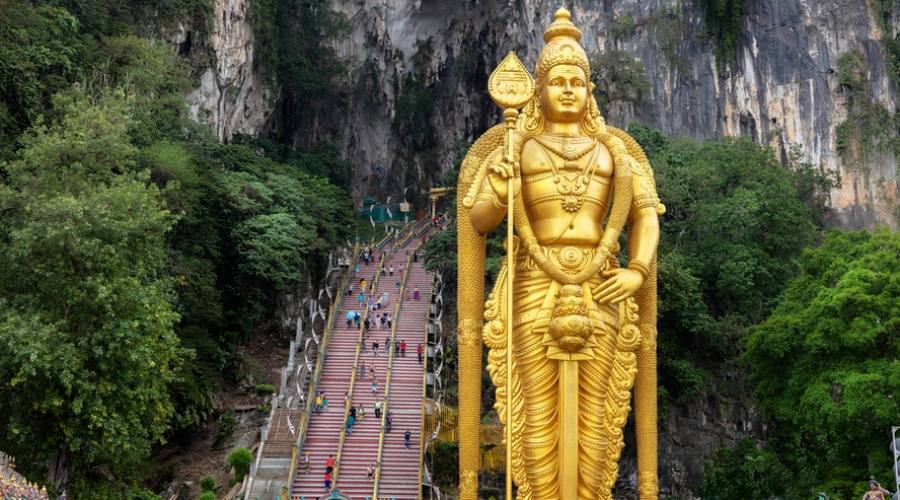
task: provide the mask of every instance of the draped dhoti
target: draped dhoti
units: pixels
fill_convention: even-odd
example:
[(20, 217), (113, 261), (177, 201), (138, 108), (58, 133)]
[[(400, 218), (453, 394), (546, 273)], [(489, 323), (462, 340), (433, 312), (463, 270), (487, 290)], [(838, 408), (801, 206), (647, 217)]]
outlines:
[[(629, 410), (630, 391), (636, 370), (635, 350), (640, 340), (638, 329), (632, 324), (636, 318), (636, 307), (631, 299), (620, 304), (596, 304), (591, 293), (603, 281), (599, 274), (583, 284), (588, 315), (592, 321), (592, 335), (582, 350), (567, 360), (548, 333), (548, 324), (561, 286), (534, 264), (528, 256), (519, 253), (513, 291), (513, 451), (513, 474), (519, 489), (519, 498), (550, 499), (560, 498), (561, 454), (577, 457), (577, 497), (583, 499), (608, 498), (617, 474), (617, 462), (623, 443), (622, 432)], [(506, 358), (504, 294), (506, 271), (504, 266), (486, 306), (485, 342), (490, 348), (488, 369), (497, 388), (497, 410), (505, 424), (506, 387)], [(560, 447), (561, 395), (560, 382), (562, 363), (577, 363), (577, 377), (570, 373), (569, 378), (577, 380), (577, 420), (569, 417), (568, 422), (577, 421), (577, 450)]]

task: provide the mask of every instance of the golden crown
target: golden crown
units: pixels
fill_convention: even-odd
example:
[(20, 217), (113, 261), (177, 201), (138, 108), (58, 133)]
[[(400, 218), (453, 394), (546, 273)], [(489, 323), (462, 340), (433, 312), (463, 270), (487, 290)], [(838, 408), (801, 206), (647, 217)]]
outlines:
[(584, 71), (586, 78), (590, 79), (590, 69), (587, 55), (580, 41), (582, 33), (571, 21), (571, 14), (566, 8), (560, 8), (554, 14), (554, 20), (542, 35), (546, 43), (539, 55), (535, 73), (538, 81), (543, 80), (549, 70), (556, 65), (565, 64), (578, 66)]

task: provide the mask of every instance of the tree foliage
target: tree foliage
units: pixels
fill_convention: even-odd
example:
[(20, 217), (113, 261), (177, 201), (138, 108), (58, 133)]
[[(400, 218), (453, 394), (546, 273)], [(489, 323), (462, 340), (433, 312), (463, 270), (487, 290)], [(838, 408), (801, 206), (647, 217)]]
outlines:
[(74, 16), (63, 8), (47, 6), (29, 8), (19, 2), (2, 2), (0, 6), (0, 158), (9, 156), (14, 148), (15, 140), (19, 134), (49, 109), (51, 95), (65, 87), (78, 71), (80, 39), (78, 35), (78, 23)]
[[(886, 478), (890, 472), (890, 459), (887, 452), (889, 430), (900, 410), (900, 296), (900, 236), (883, 228), (873, 234), (830, 232), (818, 249), (806, 251), (801, 262), (801, 272), (789, 284), (780, 302), (769, 318), (751, 330), (745, 356), (760, 403), (777, 428), (768, 443), (800, 479), (797, 488), (824, 487), (825, 482), (842, 479), (852, 486), (872, 474)], [(849, 496), (855, 492), (846, 486), (839, 494)]]
[(792, 477), (773, 452), (759, 448), (752, 439), (743, 439), (732, 448), (722, 448), (713, 453), (704, 463), (704, 475), (700, 490), (702, 498), (710, 500), (747, 499), (770, 499), (784, 492), (785, 486), (791, 483)]
[(174, 410), (168, 393), (181, 357), (173, 327), (179, 318), (173, 307), (172, 279), (167, 275), (165, 236), (175, 222), (147, 173), (134, 170), (137, 149), (130, 143), (128, 106), (121, 93), (110, 93), (93, 101), (79, 93), (64, 101), (62, 120), (30, 130), (16, 159), (2, 166), (8, 180), (0, 189), (0, 208), (4, 222), (0, 237), (4, 249), (0, 261), (0, 346), (0, 381), (7, 396), (0, 401), (0, 425), (3, 429), (4, 448), (21, 452), (32, 460), (52, 458), (83, 472), (99, 464), (123, 473), (149, 455), (151, 445), (162, 440)]
[(136, 36), (168, 13), (201, 12), (209, 6), (207, 0), (159, 0), (141, 3), (106, 0), (43, 3), (17, 0), (0, 4), (0, 240), (4, 251), (0, 257), (0, 388), (12, 395), (0, 402), (0, 449), (16, 454), (20, 469), (42, 475), (54, 458), (69, 475), (70, 495), (82, 498), (130, 498), (153, 446), (171, 437), (181, 437), (213, 416), (214, 393), (222, 382), (237, 375), (236, 347), (253, 333), (267, 328), (275, 311), (322, 277), (328, 252), (348, 236), (353, 217), (346, 188), (349, 167), (332, 145), (318, 144), (306, 150), (259, 141), (219, 144), (207, 128), (189, 120), (183, 94), (190, 85), (189, 67), (165, 44)]
[(659, 287), (660, 374), (664, 398), (681, 399), (695, 397), (723, 367), (733, 364), (740, 352), (739, 347), (747, 327), (763, 320), (774, 305), (786, 282), (797, 270), (795, 260), (805, 247), (814, 243), (823, 223), (828, 180), (807, 165), (794, 161), (786, 166), (781, 164), (770, 149), (746, 139), (722, 139), (700, 142), (686, 139), (671, 141), (658, 131), (640, 124), (632, 124), (628, 129), (647, 151), (656, 174), (659, 195), (668, 210), (662, 219), (658, 261)]

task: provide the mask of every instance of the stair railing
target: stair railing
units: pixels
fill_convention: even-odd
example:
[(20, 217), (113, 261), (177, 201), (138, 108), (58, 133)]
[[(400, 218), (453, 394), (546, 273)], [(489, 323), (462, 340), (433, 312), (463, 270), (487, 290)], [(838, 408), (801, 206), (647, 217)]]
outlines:
[(361, 318), (353, 366), (347, 396), (344, 401), (343, 408), (343, 416), (335, 460), (335, 466), (332, 475), (332, 484), (331, 491), (336, 490), (341, 464), (343, 446), (346, 436), (346, 422), (349, 411), (349, 407), (352, 402), (354, 389), (358, 368), (361, 346), (364, 338), (365, 326), (370, 310), (368, 303), (368, 296), (377, 291), (383, 266), (386, 259), (386, 254), (382, 253), (375, 275), (370, 286), (371, 293), (367, 294), (364, 311)]
[[(369, 310), (367, 303), (365, 310), (361, 318), (359, 334), (354, 357), (354, 361), (350, 381), (350, 385), (344, 403), (343, 419), (341, 423), (341, 428), (335, 460), (335, 466), (332, 476), (332, 492), (336, 490), (340, 472), (343, 447), (346, 437), (346, 423), (353, 397), (358, 370), (362, 343), (365, 335), (365, 321), (368, 316)], [(384, 264), (391, 256), (386, 252), (383, 252), (377, 268), (376, 273), (371, 285), (371, 293), (377, 292), (379, 282)], [(410, 236), (410, 234), (403, 238), (399, 244), (395, 243), (392, 248), (391, 254), (406, 244)], [(387, 242), (388, 234), (379, 242), (379, 249)]]
[[(378, 446), (376, 454), (375, 471), (373, 489), (373, 500), (378, 498), (380, 479), (382, 467), (382, 460), (387, 414), (390, 405), (389, 401), (394, 355), (394, 350), (391, 348), (388, 365), (381, 428), (379, 434)], [(424, 219), (416, 224), (406, 241), (413, 236), (421, 236), (429, 231), (428, 219)], [(407, 259), (405, 268), (403, 281), (400, 294), (402, 298), (405, 294), (408, 276), (412, 263), (412, 253)], [(401, 302), (397, 303), (395, 315), (396, 321), (394, 322), (391, 334), (391, 346), (393, 346), (395, 341), (396, 329), (399, 322), (400, 310)], [(421, 244), (415, 248), (414, 253), (421, 249)]]
[(317, 356), (316, 365), (310, 379), (305, 409), (299, 426), (299, 430), (295, 444), (292, 448), (292, 457), (289, 469), (288, 480), (282, 488), (282, 496), (289, 499), (288, 492), (292, 490), (296, 474), (297, 461), (304, 444), (317, 389), (323, 368), (326, 355), (337, 312), (341, 309), (359, 253), (359, 243), (355, 243), (352, 257), (346, 273), (339, 286), (337, 299), (330, 305), (322, 339)]
[[(425, 411), (426, 391), (428, 367), (428, 338), (430, 319), (432, 312), (431, 302), (425, 312), (424, 333), (422, 345), (424, 346), (422, 384), (421, 407), (420, 438), (419, 469), (417, 478), (418, 482), (417, 498), (422, 500), (422, 486), (423, 470), (425, 447), (424, 443), (425, 429)], [(429, 296), (430, 301), (434, 300), (433, 292), (435, 279), (432, 275), (432, 293), (430, 298)]]
[(412, 261), (412, 255), (407, 257), (401, 288), (399, 294), (400, 298), (395, 307), (395, 320), (392, 326), (389, 347), (389, 355), (386, 376), (383, 408), (378, 441), (375, 464), (375, 470), (373, 486), (373, 499), (377, 499), (382, 466), (381, 461), (383, 449), (387, 419), (387, 414), (390, 405), (389, 402), (393, 365), (395, 353), (394, 349), (396, 332), (400, 319), (401, 308), (406, 292), (407, 282)]

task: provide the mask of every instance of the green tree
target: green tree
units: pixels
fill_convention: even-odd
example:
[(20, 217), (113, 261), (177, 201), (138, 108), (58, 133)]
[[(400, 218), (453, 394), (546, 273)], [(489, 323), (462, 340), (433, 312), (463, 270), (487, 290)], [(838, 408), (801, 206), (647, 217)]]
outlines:
[(239, 251), (242, 257), (241, 270), (249, 275), (268, 281), (281, 290), (293, 288), (298, 284), (301, 278), (301, 249), (308, 246), (315, 236), (312, 227), (301, 227), (293, 217), (286, 213), (276, 213), (256, 216), (244, 222), (235, 228), (235, 239), (240, 242)]
[[(143, 37), (171, 19), (205, 13), (210, 0), (87, 0), (51, 2), (0, 1), (0, 244), (4, 250), (0, 291), (4, 336), (29, 327), (49, 333), (10, 343), (10, 350), (0, 350), (0, 384), (17, 383), (16, 397), (0, 404), (0, 409), (11, 409), (0, 421), (0, 448), (17, 453), (19, 463), (37, 473), (53, 457), (70, 472), (71, 492), (85, 498), (129, 498), (151, 445), (167, 436), (184, 437), (213, 414), (213, 395), (222, 379), (238, 373), (235, 353), (239, 341), (267, 326), (270, 314), (288, 294), (295, 295), (321, 280), (328, 252), (347, 237), (352, 215), (347, 189), (349, 181), (349, 166), (332, 144), (320, 143), (304, 151), (284, 144), (220, 144), (205, 126), (190, 121), (183, 96), (190, 83), (190, 67), (164, 43)], [(252, 7), (276, 6), (279, 13), (279, 57), (271, 59), (285, 70), (279, 77), (296, 110), (318, 108), (335, 95), (332, 79), (344, 70), (322, 48), (341, 20), (317, 2), (261, 2)], [(75, 344), (79, 362), (66, 372), (43, 374), (67, 360), (25, 356), (55, 334), (62, 357)], [(142, 356), (135, 365), (107, 345), (133, 340), (111, 334), (118, 327), (143, 334), (133, 353)], [(123, 365), (122, 382), (133, 383), (139, 392), (123, 391), (119, 407), (106, 400), (109, 391), (118, 391), (112, 365)], [(43, 384), (36, 376), (14, 378), (18, 372), (49, 377), (74, 377), (83, 387), (67, 379), (49, 385), (46, 393), (31, 390)], [(61, 406), (46, 419), (26, 420), (25, 415), (51, 400)], [(100, 485), (91, 472), (109, 470), (120, 483)], [(101, 406), (110, 416), (108, 429), (95, 422), (104, 420), (86, 412)], [(145, 363), (153, 363), (159, 373), (148, 383), (143, 382)], [(76, 340), (97, 343), (97, 351), (82, 351)], [(93, 390), (94, 399), (74, 399), (76, 391)], [(30, 438), (46, 435), (54, 438), (27, 447)], [(315, 30), (297, 30), (297, 18), (307, 27), (321, 23)], [(132, 414), (126, 414), (132, 395), (137, 403)], [(133, 420), (147, 423), (132, 433)]]
[(787, 280), (797, 272), (795, 260), (804, 248), (814, 242), (820, 230), (825, 210), (823, 193), (830, 184), (819, 173), (794, 159), (786, 166), (781, 164), (770, 149), (746, 139), (722, 139), (699, 142), (687, 139), (671, 141), (658, 131), (640, 124), (632, 124), (628, 129), (647, 151), (656, 174), (659, 195), (668, 210), (661, 220), (661, 240), (659, 246), (659, 338), (661, 394), (664, 400), (684, 400), (713, 385), (710, 377), (720, 375), (723, 367), (736, 361), (747, 327), (764, 319), (774, 305)]
[(799, 487), (811, 488), (828, 482), (845, 481), (841, 495), (851, 496), (855, 484), (872, 474), (887, 477), (891, 469), (885, 443), (900, 408), (900, 295), (900, 236), (883, 228), (873, 234), (830, 232), (819, 248), (804, 253), (799, 276), (791, 280), (781, 300), (769, 318), (751, 330), (744, 359), (750, 369), (757, 397), (776, 430), (769, 439), (771, 445), (801, 479)]
[(784, 493), (787, 487), (792, 481), (791, 474), (780, 462), (776, 453), (759, 448), (752, 439), (744, 439), (732, 448), (725, 447), (718, 450), (707, 459), (704, 465), (704, 475), (700, 490), (702, 498), (710, 500), (749, 499), (768, 499)]
[(16, 159), (3, 165), (7, 182), (0, 186), (0, 210), (4, 222), (0, 237), (4, 249), (0, 261), (0, 337), (0, 382), (7, 396), (0, 400), (0, 445), (25, 459), (27, 469), (39, 469), (43, 460), (51, 461), (50, 476), (59, 488), (66, 486), (68, 478), (89, 477), (90, 469), (101, 464), (116, 474), (124, 474), (148, 456), (152, 445), (163, 440), (173, 409), (168, 394), (181, 354), (173, 328), (179, 317), (173, 309), (172, 281), (167, 275), (165, 236), (175, 221), (146, 172), (134, 171), (136, 151), (128, 135), (128, 105), (122, 93), (106, 93), (93, 100), (79, 93), (59, 101), (64, 116), (57, 122), (34, 128), (25, 138)]
[(703, 282), (703, 294), (713, 313), (719, 317), (735, 313), (745, 322), (754, 323), (763, 319), (784, 286), (784, 278), (792, 276), (795, 271), (794, 257), (814, 241), (818, 230), (814, 223), (811, 210), (800, 197), (792, 171), (778, 162), (771, 149), (758, 145), (747, 139), (723, 139), (698, 143), (688, 140), (674, 142), (660, 155), (654, 157), (661, 197), (669, 210), (663, 222), (663, 252), (673, 249), (682, 251), (689, 265)]
[(36, 119), (49, 109), (51, 95), (65, 87), (78, 71), (80, 39), (77, 19), (63, 8), (47, 6), (35, 6), (28, 2), (15, 0), (0, 3), (0, 159), (8, 159), (15, 148), (15, 140), (21, 132), (34, 123)]

